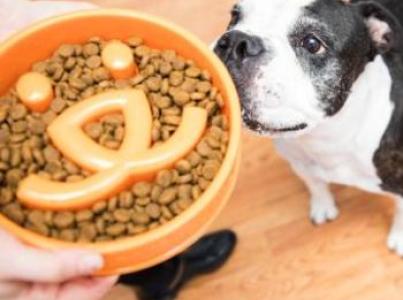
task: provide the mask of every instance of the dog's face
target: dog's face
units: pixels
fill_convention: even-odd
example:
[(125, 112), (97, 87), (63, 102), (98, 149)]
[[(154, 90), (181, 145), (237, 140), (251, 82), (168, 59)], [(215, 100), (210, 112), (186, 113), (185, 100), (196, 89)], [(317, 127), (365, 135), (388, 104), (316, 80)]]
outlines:
[(377, 47), (388, 41), (389, 27), (382, 22), (375, 23), (369, 31), (369, 14), (363, 16), (363, 9), (346, 1), (336, 0), (242, 0), (234, 7), (231, 23), (227, 32), (220, 38), (215, 47), (215, 51), (227, 66), (236, 84), (241, 98), (243, 119), (246, 126), (253, 131), (263, 135), (282, 136), (301, 134), (317, 126), (325, 119), (338, 113), (345, 104), (352, 86), (367, 65), (376, 56)]

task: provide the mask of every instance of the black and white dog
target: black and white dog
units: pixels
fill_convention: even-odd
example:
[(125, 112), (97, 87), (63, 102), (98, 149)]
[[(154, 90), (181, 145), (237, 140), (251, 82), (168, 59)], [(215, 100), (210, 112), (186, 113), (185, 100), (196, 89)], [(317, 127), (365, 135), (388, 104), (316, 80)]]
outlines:
[(234, 8), (229, 29), (219, 40), (215, 46), (215, 51), (225, 63), (232, 74), (242, 100), (242, 115), (246, 127), (261, 135), (273, 137), (278, 150), (290, 163), (295, 171), (305, 182), (311, 193), (311, 219), (318, 224), (335, 219), (339, 213), (328, 185), (332, 183), (351, 185), (373, 192), (389, 194), (396, 200), (396, 215), (388, 240), (388, 247), (403, 257), (403, 28), (403, 0), (357, 1), (339, 0), (242, 0)]

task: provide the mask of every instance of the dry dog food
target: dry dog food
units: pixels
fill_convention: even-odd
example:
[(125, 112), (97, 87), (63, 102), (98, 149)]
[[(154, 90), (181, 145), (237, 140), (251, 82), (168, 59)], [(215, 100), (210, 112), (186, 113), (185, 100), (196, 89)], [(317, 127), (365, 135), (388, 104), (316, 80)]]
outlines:
[[(217, 88), (213, 86), (209, 73), (197, 67), (194, 62), (177, 55), (174, 51), (153, 49), (144, 44), (140, 38), (132, 38), (126, 41), (131, 50), (138, 69), (137, 74), (128, 79), (115, 79), (103, 62), (101, 53), (107, 43), (99, 38), (93, 38), (83, 45), (63, 45), (47, 60), (36, 63), (32, 69), (50, 79), (55, 93), (49, 109), (43, 112), (34, 112), (23, 104), (15, 89), (11, 89), (8, 94), (0, 98), (0, 212), (15, 223), (42, 235), (67, 241), (99, 242), (140, 234), (164, 224), (179, 215), (201, 196), (219, 171), (227, 149), (228, 139), (228, 122), (223, 113), (224, 102)], [(151, 182), (137, 182), (132, 187), (105, 201), (101, 201), (89, 208), (78, 211), (41, 211), (26, 207), (16, 198), (16, 190), (20, 181), (30, 174), (37, 174), (51, 180), (65, 182), (77, 182), (91, 175), (89, 171), (83, 169), (68, 159), (53, 145), (45, 130), (54, 119), (68, 108), (87, 98), (111, 89), (129, 88), (143, 89), (151, 105), (153, 118), (152, 141), (154, 146), (169, 140), (181, 123), (183, 108), (187, 106), (204, 107), (208, 113), (208, 129), (193, 151), (177, 162), (174, 168), (161, 170)], [(104, 147), (114, 150), (119, 149), (125, 137), (125, 121), (122, 113), (112, 113), (84, 125), (83, 130), (89, 137)]]

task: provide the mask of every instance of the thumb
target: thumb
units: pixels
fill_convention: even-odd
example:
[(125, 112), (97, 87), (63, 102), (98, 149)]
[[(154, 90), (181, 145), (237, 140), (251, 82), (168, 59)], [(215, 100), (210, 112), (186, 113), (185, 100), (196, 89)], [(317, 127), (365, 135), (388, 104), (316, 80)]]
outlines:
[(75, 280), (65, 283), (59, 292), (58, 297), (59, 300), (76, 300), (80, 299), (93, 300), (98, 300), (102, 299), (105, 295), (113, 286), (116, 282), (118, 278), (116, 277), (101, 277), (99, 278), (83, 278)]
[(20, 281), (52, 283), (58, 283), (79, 277), (91, 275), (96, 271), (103, 267), (103, 259), (101, 255), (87, 251), (79, 250), (65, 250), (58, 252), (51, 252), (33, 248), (26, 246), (20, 246), (17, 250), (10, 254), (9, 265), (4, 271), (6, 279)]
[(35, 248), (24, 244), (20, 241), (0, 228), (0, 239), (2, 242), (2, 247), (0, 253), (0, 279), (12, 281), (26, 281), (36, 283), (44, 282), (45, 283), (59, 283), (67, 280), (73, 278), (90, 275), (99, 269), (103, 267), (103, 257), (99, 254), (84, 250), (73, 250), (51, 251)]

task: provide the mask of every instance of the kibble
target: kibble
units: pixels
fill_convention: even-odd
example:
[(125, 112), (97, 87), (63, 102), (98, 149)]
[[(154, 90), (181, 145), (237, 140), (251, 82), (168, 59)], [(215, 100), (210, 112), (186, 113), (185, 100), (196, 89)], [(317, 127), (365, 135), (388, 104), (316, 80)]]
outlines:
[[(47, 111), (43, 113), (33, 113), (20, 103), (12, 91), (0, 100), (0, 202), (0, 212), (16, 223), (39, 234), (71, 242), (99, 242), (108, 241), (127, 235), (137, 235), (165, 224), (192, 205), (208, 187), (218, 172), (226, 152), (228, 141), (228, 119), (220, 112), (225, 103), (217, 88), (212, 85), (210, 72), (201, 69), (191, 60), (187, 60), (171, 50), (156, 50), (146, 46), (141, 38), (134, 37), (125, 41), (131, 47), (140, 72), (127, 80), (114, 80), (107, 68), (102, 65), (101, 52), (105, 42), (100, 38), (93, 38), (83, 45), (62, 45), (49, 60), (34, 64), (33, 69), (47, 76), (53, 81), (55, 97)], [(90, 208), (73, 211), (54, 212), (29, 209), (18, 202), (15, 192), (18, 185), (28, 174), (36, 174), (46, 179), (65, 182), (78, 182), (93, 174), (66, 158), (51, 142), (46, 130), (56, 117), (78, 102), (112, 88), (123, 89), (132, 87), (143, 90), (150, 100), (153, 115), (152, 146), (156, 146), (171, 138), (181, 123), (183, 108), (187, 106), (197, 106), (205, 108), (209, 115), (209, 127), (195, 149), (169, 169), (159, 171), (151, 182), (137, 182), (130, 188), (107, 200), (96, 203)], [(112, 113), (83, 125), (84, 133), (101, 146), (118, 151), (125, 138), (125, 121), (122, 113)]]

